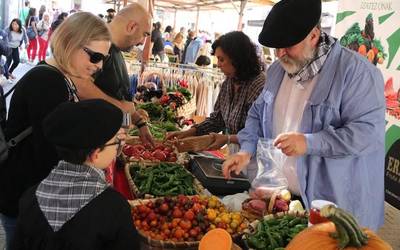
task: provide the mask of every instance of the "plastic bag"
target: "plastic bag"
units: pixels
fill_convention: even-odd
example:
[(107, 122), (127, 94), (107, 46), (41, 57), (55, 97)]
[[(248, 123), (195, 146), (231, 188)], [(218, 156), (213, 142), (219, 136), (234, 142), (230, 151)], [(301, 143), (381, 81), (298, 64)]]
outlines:
[(273, 145), (273, 139), (268, 139), (260, 138), (257, 145), (257, 158), (258, 172), (255, 178), (252, 183), (252, 189), (251, 196), (255, 198), (270, 198), (272, 194), (281, 190), (288, 188), (288, 181), (284, 173), (284, 164), (287, 158), (282, 152)]
[(28, 62), (28, 58), (27, 51), (26, 49), (22, 49), (21, 51), (20, 49), (20, 61), (21, 63), (25, 63)]
[(222, 201), (223, 204), (232, 211), (236, 212), (240, 212), (242, 209), (242, 204), (245, 200), (249, 198), (249, 194), (246, 192), (242, 193), (238, 193), (233, 195), (228, 195), (223, 198)]

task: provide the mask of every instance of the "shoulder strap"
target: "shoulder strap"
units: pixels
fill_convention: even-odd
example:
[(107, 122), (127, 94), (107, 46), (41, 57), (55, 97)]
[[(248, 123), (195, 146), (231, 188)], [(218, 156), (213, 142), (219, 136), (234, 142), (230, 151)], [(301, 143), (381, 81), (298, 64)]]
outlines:
[(7, 98), (15, 89), (17, 85), (17, 82), (9, 91), (4, 94), (4, 98)]
[(14, 147), (20, 142), (23, 140), (32, 133), (33, 129), (31, 125), (30, 127), (29, 127), (13, 138), (8, 141), (7, 143), (8, 147)]

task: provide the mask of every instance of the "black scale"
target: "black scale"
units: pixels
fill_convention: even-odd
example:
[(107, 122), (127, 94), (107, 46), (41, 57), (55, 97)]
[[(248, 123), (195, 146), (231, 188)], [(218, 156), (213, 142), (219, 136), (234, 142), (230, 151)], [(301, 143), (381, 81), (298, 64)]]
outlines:
[(214, 195), (226, 195), (240, 193), (246, 191), (250, 188), (250, 183), (247, 178), (242, 172), (238, 175), (231, 173), (231, 179), (225, 179), (222, 173), (222, 164), (224, 160), (217, 158), (212, 157), (195, 155), (191, 155), (191, 162), (190, 160), (191, 171), (207, 190), (208, 190)]

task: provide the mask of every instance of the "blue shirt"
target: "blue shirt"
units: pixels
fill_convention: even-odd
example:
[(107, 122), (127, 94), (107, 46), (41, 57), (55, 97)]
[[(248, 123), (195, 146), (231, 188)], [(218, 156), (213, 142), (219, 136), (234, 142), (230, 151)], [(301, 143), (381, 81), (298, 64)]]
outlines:
[(188, 46), (186, 51), (184, 63), (186, 64), (195, 63), (196, 59), (200, 49), (203, 43), (202, 39), (199, 37), (197, 37), (197, 38), (190, 42), (189, 46)]
[[(322, 199), (332, 201), (342, 208), (353, 214), (361, 225), (376, 230), (383, 224), (384, 216), (384, 164), (385, 112), (384, 81), (381, 72), (369, 62), (354, 52), (343, 47), (336, 41), (320, 72), (318, 81), (305, 107), (299, 131), (305, 134), (307, 142), (307, 151), (305, 155), (297, 158), (297, 175), (299, 179), (301, 196), (309, 210), (312, 199)], [(239, 132), (238, 136), (242, 151), (255, 154), (258, 137), (271, 138), (274, 101), (285, 73), (279, 62), (275, 62), (268, 70), (266, 84), (263, 91), (250, 109), (247, 118), (245, 128)]]

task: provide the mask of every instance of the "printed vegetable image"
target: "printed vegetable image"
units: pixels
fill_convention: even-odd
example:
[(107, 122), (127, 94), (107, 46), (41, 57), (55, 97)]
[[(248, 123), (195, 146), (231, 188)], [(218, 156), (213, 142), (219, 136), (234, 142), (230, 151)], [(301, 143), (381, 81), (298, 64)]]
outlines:
[(397, 92), (394, 90), (393, 83), (393, 79), (391, 76), (386, 82), (384, 92), (386, 100), (386, 108), (388, 112), (390, 115), (395, 117), (400, 120), (400, 88)]
[(346, 32), (344, 36), (341, 37), (340, 41), (341, 45), (346, 47), (357, 52), (368, 59), (372, 63), (375, 65), (378, 64), (382, 64), (387, 56), (384, 52), (384, 48), (379, 40), (375, 38), (373, 19), (372, 14), (369, 14), (366, 19), (365, 23), (364, 30), (361, 30), (358, 22), (354, 23)]
[(344, 249), (348, 250), (352, 249), (367, 250), (388, 250), (392, 249), (388, 244), (378, 237), (375, 233), (368, 229), (361, 229), (354, 218), (348, 213), (341, 209), (331, 205), (321, 208), (321, 215), (329, 219), (332, 222), (321, 223), (323, 224), (317, 224), (299, 233), (289, 244), (286, 249), (291, 250), (305, 249), (310, 250), (329, 250)]

